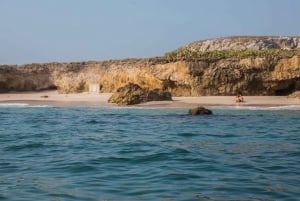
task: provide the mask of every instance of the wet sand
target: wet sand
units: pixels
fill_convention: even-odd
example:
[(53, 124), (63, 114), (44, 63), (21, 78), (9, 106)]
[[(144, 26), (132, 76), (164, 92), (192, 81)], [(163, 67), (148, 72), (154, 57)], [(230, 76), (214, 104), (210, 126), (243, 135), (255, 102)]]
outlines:
[[(62, 107), (75, 106), (116, 106), (115, 104), (111, 104), (107, 102), (112, 93), (103, 93), (99, 94), (95, 93), (88, 93), (64, 94), (60, 94), (56, 91), (43, 91), (41, 92), (24, 92), (4, 93), (0, 94), (0, 104), (9, 104), (16, 103), (20, 104), (39, 105), (46, 105)], [(200, 97), (173, 97), (173, 101), (157, 101), (149, 102), (141, 104), (134, 106), (143, 107), (188, 107), (200, 105), (207, 106), (260, 106), (264, 107), (275, 106), (288, 106), (293, 105), (300, 106), (300, 98), (292, 98), (285, 96), (245, 96), (244, 98), (245, 102), (241, 103), (235, 103), (235, 96), (202, 96)]]

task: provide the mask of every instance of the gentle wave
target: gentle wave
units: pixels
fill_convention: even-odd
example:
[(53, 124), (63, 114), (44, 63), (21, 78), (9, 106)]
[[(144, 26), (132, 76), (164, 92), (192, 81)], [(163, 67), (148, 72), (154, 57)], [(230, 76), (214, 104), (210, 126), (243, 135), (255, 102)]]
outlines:
[(227, 109), (244, 110), (300, 110), (300, 105), (287, 105), (283, 106), (211, 106), (207, 108), (216, 109)]
[[(222, 106), (205, 106), (205, 107), (213, 109), (228, 109), (247, 110), (300, 110), (300, 105), (286, 105), (270, 106), (266, 105), (254, 106), (248, 105), (250, 106), (244, 105), (227, 105), (229, 106), (224, 105)], [(162, 110), (167, 109), (171, 110), (184, 109), (192, 108), (187, 106), (186, 107), (182, 107), (178, 106), (179, 107), (157, 106), (147, 106), (133, 105), (131, 106), (121, 106), (123, 107), (117, 106), (106, 106), (104, 107), (118, 110), (130, 109), (145, 110)], [(96, 106), (94, 107), (98, 107), (100, 106)], [(105, 106), (101, 106), (99, 107), (103, 107)]]
[[(231, 106), (207, 106), (207, 108), (212, 109), (221, 109), (248, 110), (300, 110), (300, 105), (294, 105), (274, 106), (235, 106), (229, 105)], [(66, 107), (69, 108), (100, 108), (118, 110), (175, 110), (188, 109), (189, 107), (184, 108), (180, 107), (166, 107), (144, 106), (140, 106), (136, 105), (138, 106), (121, 106), (123, 107), (117, 106), (87, 106), (81, 107), (83, 106), (77, 107)], [(55, 106), (47, 105), (33, 105), (26, 103), (0, 103), (0, 107), (27, 107), (38, 108), (49, 107), (53, 107)]]
[(52, 107), (49, 105), (32, 105), (25, 103), (0, 103), (0, 107), (35, 107), (37, 108), (42, 107)]
[(23, 103), (0, 103), (0, 107), (24, 107), (29, 106), (29, 104)]

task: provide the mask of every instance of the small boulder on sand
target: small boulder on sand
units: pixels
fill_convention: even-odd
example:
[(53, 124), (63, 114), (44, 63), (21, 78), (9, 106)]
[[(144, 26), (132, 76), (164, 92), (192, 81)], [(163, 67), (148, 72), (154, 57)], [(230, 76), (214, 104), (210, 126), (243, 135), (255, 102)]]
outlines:
[(108, 102), (111, 103), (115, 103), (119, 105), (132, 105), (146, 102), (151, 101), (159, 101), (172, 100), (172, 98), (171, 93), (168, 92), (161, 89), (156, 89), (150, 90), (146, 88), (143, 88), (136, 84), (132, 83), (128, 83), (128, 84), (122, 87), (118, 88), (116, 92), (109, 98)]

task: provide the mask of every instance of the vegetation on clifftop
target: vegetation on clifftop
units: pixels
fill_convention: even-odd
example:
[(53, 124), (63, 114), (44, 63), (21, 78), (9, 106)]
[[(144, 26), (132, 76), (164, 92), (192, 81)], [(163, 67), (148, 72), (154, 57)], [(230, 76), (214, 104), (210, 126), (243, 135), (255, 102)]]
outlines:
[(207, 51), (203, 51), (195, 49), (179, 49), (169, 52), (164, 55), (167, 59), (172, 61), (179, 60), (185, 60), (206, 59), (219, 59), (236, 58), (255, 57), (276, 56), (280, 56), (291, 57), (295, 55), (300, 55), (300, 49), (287, 50), (279, 49), (254, 50), (249, 49), (241, 50), (223, 50)]

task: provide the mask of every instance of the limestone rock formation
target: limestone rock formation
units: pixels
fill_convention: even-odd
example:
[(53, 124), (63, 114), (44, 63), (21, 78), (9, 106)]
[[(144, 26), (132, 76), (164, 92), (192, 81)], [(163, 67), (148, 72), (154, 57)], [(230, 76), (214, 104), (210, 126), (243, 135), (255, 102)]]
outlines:
[(300, 91), (295, 91), (295, 92), (289, 95), (288, 97), (293, 98), (299, 98), (300, 100)]
[(162, 89), (156, 89), (158, 88), (152, 90), (148, 90), (147, 97), (146, 101), (148, 102), (149, 101), (170, 101), (172, 100), (172, 96), (171, 93), (166, 91)]
[(188, 111), (188, 114), (191, 115), (211, 115), (212, 113), (212, 111), (202, 106), (198, 106), (200, 107), (193, 108)]
[(182, 47), (184, 49), (198, 49), (202, 51), (228, 50), (233, 50), (231, 49), (239, 50), (243, 50), (248, 49), (255, 50), (278, 49), (285, 49), (289, 50), (293, 49), (300, 48), (300, 37), (293, 37), (271, 36), (234, 36), (232, 37), (228, 37), (197, 41)]
[(132, 83), (128, 83), (128, 84), (122, 87), (121, 87), (109, 98), (108, 102), (111, 103), (115, 103), (119, 105), (132, 105), (150, 101), (159, 101), (172, 100), (171, 94), (161, 89), (157, 89), (151, 90), (145, 88), (141, 88), (139, 85)]
[[(192, 43), (184, 48), (199, 49), (194, 51), (179, 51), (179, 57), (170, 57), (166, 56), (153, 58), (141, 59), (130, 59), (103, 61), (97, 61), (62, 63), (27, 64), (25, 65), (0, 65), (0, 92), (17, 91), (35, 91), (49, 89), (56, 89), (62, 93), (74, 93), (88, 91), (89, 84), (99, 84), (102, 92), (114, 92), (119, 88), (130, 82), (137, 84), (143, 88), (153, 89), (157, 88), (165, 90), (169, 92), (174, 96), (230, 95), (236, 95), (239, 91), (244, 95), (288, 95), (300, 89), (300, 58), (299, 37), (230, 37)], [(252, 50), (240, 50), (245, 48), (252, 48)]]

